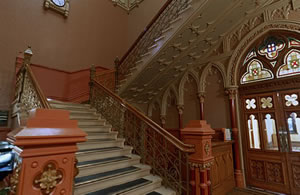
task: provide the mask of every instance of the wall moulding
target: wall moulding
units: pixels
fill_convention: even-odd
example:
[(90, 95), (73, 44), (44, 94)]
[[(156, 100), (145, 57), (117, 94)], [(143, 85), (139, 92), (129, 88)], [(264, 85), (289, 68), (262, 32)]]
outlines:
[(144, 0), (111, 0), (114, 5), (114, 6), (118, 6), (122, 8), (127, 11), (128, 15), (132, 9), (139, 6), (139, 4)]

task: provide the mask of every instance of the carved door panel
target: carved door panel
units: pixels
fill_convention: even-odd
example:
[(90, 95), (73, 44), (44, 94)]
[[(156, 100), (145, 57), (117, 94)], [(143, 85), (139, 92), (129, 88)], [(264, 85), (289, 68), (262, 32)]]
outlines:
[(286, 153), (281, 151), (282, 145), (282, 135), (285, 135), (282, 125), (282, 118), (280, 114), (281, 107), (279, 105), (279, 100), (276, 92), (269, 93), (248, 95), (246, 95), (241, 97), (244, 118), (243, 127), (244, 140), (246, 140), (247, 146), (243, 147), (246, 149), (245, 161), (246, 169), (247, 184), (251, 186), (278, 192), (289, 194), (290, 192), (290, 184), (289, 179), (290, 179)]
[(283, 91), (278, 93), (278, 96), (281, 102), (281, 106), (283, 123), (282, 127), (284, 134), (281, 139), (283, 144), (282, 150), (286, 153), (287, 157), (288, 168), (290, 180), (291, 194), (299, 194), (300, 190), (300, 90), (290, 90), (288, 91)]

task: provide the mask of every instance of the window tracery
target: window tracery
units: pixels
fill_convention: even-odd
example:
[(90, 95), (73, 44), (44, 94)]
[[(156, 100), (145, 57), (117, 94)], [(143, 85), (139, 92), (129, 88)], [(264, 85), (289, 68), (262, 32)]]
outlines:
[(286, 35), (283, 33), (279, 35), (272, 35), (265, 37), (264, 41), (258, 40), (245, 56), (241, 70), (240, 84), (245, 84), (267, 80), (276, 79), (298, 75), (300, 75), (300, 39), (299, 41), (293, 33), (292, 37), (291, 34)]

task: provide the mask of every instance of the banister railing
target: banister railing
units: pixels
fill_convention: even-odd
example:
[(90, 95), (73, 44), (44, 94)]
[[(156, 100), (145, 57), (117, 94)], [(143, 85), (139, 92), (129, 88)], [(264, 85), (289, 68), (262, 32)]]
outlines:
[(125, 143), (133, 147), (133, 152), (141, 157), (141, 162), (150, 165), (152, 168), (152, 173), (159, 176), (163, 179), (163, 185), (171, 188), (179, 194), (190, 194), (189, 179), (190, 166), (188, 156), (195, 151), (194, 146), (185, 144), (173, 136), (139, 111), (118, 96), (95, 80), (96, 79), (91, 79), (91, 96), (90, 101), (92, 107), (96, 108), (99, 113), (112, 125), (113, 129), (118, 131), (121, 137), (125, 138)]
[(170, 28), (170, 22), (178, 17), (181, 11), (188, 7), (190, 0), (168, 0), (155, 17), (151, 21), (150, 23), (145, 29), (139, 36), (138, 38), (121, 59), (116, 66), (117, 76), (117, 80), (118, 82), (124, 79), (126, 75), (130, 73), (130, 69), (134, 67), (136, 62), (140, 60), (142, 55), (148, 52), (148, 48), (149, 48), (155, 44), (155, 40), (161, 37), (164, 30)]
[(27, 112), (28, 112), (32, 109), (37, 108), (41, 108), (50, 109), (50, 105), (40, 87), (31, 69), (30, 65), (30, 61), (32, 54), (31, 48), (29, 47), (24, 53), (24, 58), (22, 66), (18, 72), (17, 71), (16, 77), (15, 96), (14, 103), (20, 103), (23, 108), (22, 109)]

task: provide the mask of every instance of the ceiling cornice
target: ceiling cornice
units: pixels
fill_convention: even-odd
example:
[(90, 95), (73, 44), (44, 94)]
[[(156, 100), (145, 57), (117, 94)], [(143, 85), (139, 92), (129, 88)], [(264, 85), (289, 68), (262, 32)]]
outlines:
[(122, 8), (128, 12), (128, 13), (134, 8), (139, 6), (139, 4), (144, 0), (112, 0), (113, 4), (116, 6), (118, 6)]

